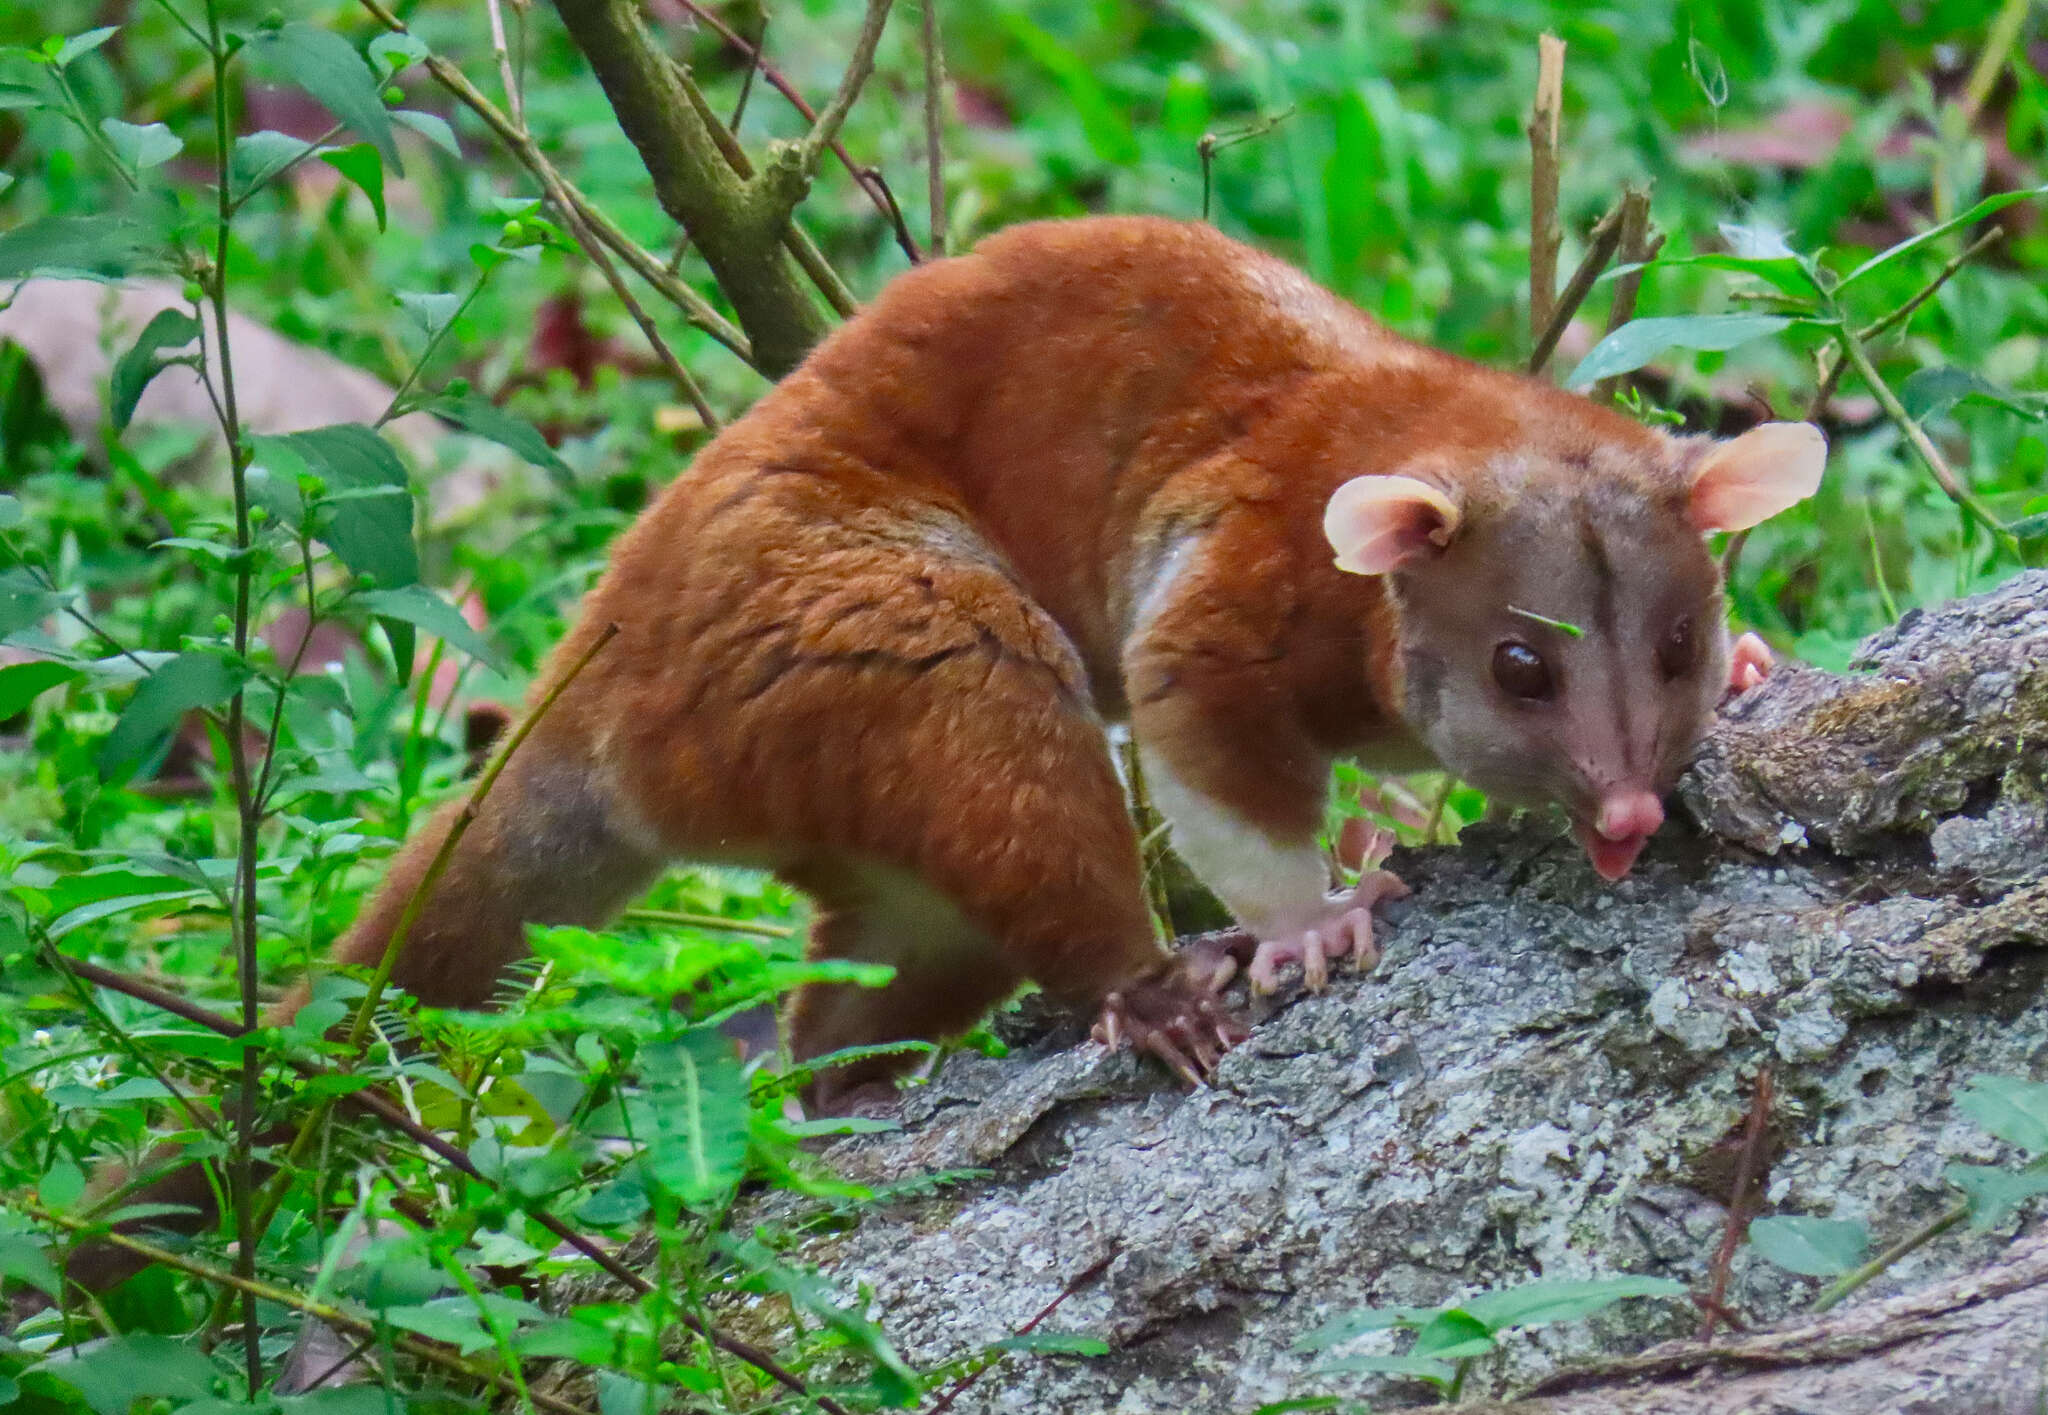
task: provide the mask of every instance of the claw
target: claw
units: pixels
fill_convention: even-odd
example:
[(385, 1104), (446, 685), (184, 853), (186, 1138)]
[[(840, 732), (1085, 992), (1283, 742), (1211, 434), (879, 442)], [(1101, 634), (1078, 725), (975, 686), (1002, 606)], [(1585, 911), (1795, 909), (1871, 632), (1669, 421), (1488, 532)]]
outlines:
[(1736, 639), (1730, 648), (1728, 694), (1732, 696), (1751, 690), (1766, 681), (1774, 664), (1774, 656), (1765, 641), (1753, 632), (1747, 632)]
[(1138, 983), (1107, 996), (1092, 1035), (1112, 1048), (1127, 1040), (1134, 1050), (1153, 1054), (1186, 1083), (1199, 1087), (1220, 1062), (1224, 1053), (1247, 1035), (1242, 1025), (1191, 977), (1185, 966), (1177, 966), (1152, 980)]
[(1300, 932), (1261, 940), (1247, 972), (1253, 992), (1266, 995), (1278, 989), (1281, 966), (1299, 961), (1305, 986), (1319, 992), (1327, 986), (1330, 960), (1350, 954), (1358, 971), (1370, 970), (1380, 957), (1373, 935), (1371, 909), (1380, 901), (1408, 895), (1408, 887), (1394, 874), (1381, 870), (1367, 873), (1350, 892), (1331, 897), (1326, 903), (1329, 913)]
[(1328, 981), (1328, 968), (1324, 942), (1320, 930), (1312, 930), (1304, 935), (1302, 942), (1301, 959), (1305, 984), (1311, 991), (1320, 992), (1326, 988)]

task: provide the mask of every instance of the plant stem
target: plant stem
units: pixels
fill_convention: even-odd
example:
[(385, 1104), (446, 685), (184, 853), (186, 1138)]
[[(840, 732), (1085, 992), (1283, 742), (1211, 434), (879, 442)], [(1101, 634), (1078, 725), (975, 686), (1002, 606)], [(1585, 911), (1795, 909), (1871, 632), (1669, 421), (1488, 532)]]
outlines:
[(1963, 486), (1922, 427), (1912, 418), (1871, 363), (1857, 333), (1844, 326), (1836, 327), (1836, 337), (1845, 360), (1857, 373), (1938, 484), (1966, 515), (1989, 531), (1998, 545), (2024, 564), (2017, 538), (2001, 523)]
[(946, 199), (942, 144), (945, 61), (941, 38), (938, 11), (939, 0), (923, 0), (922, 37), (924, 56), (924, 112), (928, 185), (929, 227), (928, 249), (935, 257), (945, 254), (945, 221)]
[[(455, 65), (432, 53), (423, 61), (429, 73), (442, 87), (471, 110), (542, 184), (547, 186), (546, 171), (552, 171), (591, 229), (625, 264), (684, 313), (691, 324), (710, 335), (751, 366), (756, 366), (750, 343), (740, 329), (717, 312), (710, 303), (633, 240), (560, 175), (529, 135), (474, 87)], [(393, 33), (410, 33), (408, 26), (379, 0), (358, 0), (374, 19)]]
[[(435, 1157), (495, 1193), (502, 1187), (486, 1176), (469, 1156), (410, 1116), (397, 1102), (373, 1086), (339, 1095), (334, 1103), (365, 1113), (409, 1139)], [(232, 1020), (141, 980), (82, 960), (67, 959), (67, 966), (88, 981), (143, 1001), (232, 1039), (246, 1031)], [(829, 1397), (812, 1393), (804, 1381), (777, 1362), (771, 1353), (715, 1327), (701, 1327), (687, 1314), (681, 1314), (683, 1324), (800, 1397), (807, 1399), (827, 1415), (848, 1415), (843, 1406)], [(654, 1290), (649, 1282), (614, 1254), (543, 1208), (526, 1210), (534, 1222), (638, 1296)], [(286, 1058), (293, 1070), (307, 1078), (338, 1075), (337, 1071), (306, 1060)]]
[[(259, 1299), (289, 1308), (310, 1318), (368, 1337), (380, 1337), (379, 1328), (368, 1320), (329, 1304), (310, 1300), (294, 1290), (214, 1267), (124, 1233), (96, 1233), (97, 1224), (47, 1210), (31, 1200), (21, 1206), (30, 1217), (129, 1251), (150, 1261), (241, 1294), (246, 1305)], [(395, 1335), (395, 1344), (413, 1358), (505, 1393), (520, 1393), (522, 1387), (510, 1376), (477, 1367), (440, 1344), (401, 1333)], [(543, 1393), (531, 1399), (558, 1415), (590, 1415), (583, 1408)]]
[(1530, 357), (1526, 371), (1533, 374), (1541, 372), (1569, 324), (1601, 273), (1612, 259), (1621, 239), (1624, 216), (1634, 192), (1632, 188), (1594, 225), (1587, 249), (1563, 291), (1556, 296)]
[(2029, 8), (2029, 0), (2004, 0), (1988, 31), (1986, 42), (1966, 83), (1962, 103), (1966, 122), (1973, 124), (1988, 100), (2022, 30)]
[(794, 930), (784, 926), (707, 914), (653, 909), (629, 909), (621, 916), (624, 922), (699, 928), (769, 938), (787, 938), (793, 936)]
[(1969, 1205), (1962, 1201), (1917, 1230), (1895, 1243), (1861, 1266), (1843, 1275), (1821, 1293), (1808, 1310), (1815, 1315), (1828, 1311), (1854, 1292), (1879, 1276), (1893, 1264), (1965, 1220), (1969, 1214)]
[[(205, 0), (207, 47), (213, 71), (216, 205), (213, 264), (206, 286), (213, 308), (220, 373), (219, 407), (233, 493), (235, 545), (233, 639), (236, 660), (246, 662), (250, 638), (253, 594), (252, 533), (247, 475), (250, 452), (242, 437), (231, 353), (226, 292), (230, 240), (234, 211), (230, 190), (231, 127), (228, 110), (228, 67), (233, 57), (224, 40), (217, 0)], [(238, 825), (235, 886), (230, 913), (243, 1028), (252, 1031), (258, 1026), (260, 1005), (257, 948), (257, 845), (262, 820), (250, 771), (246, 725), (247, 689), (239, 686), (229, 701), (225, 733)], [(236, 1104), (230, 1171), (237, 1237), (234, 1272), (239, 1280), (243, 1357), (250, 1400), (262, 1389), (263, 1366), (254, 1288), (257, 1234), (253, 1222), (256, 1097), (264, 1061), (261, 1049), (251, 1046), (244, 1050)]]
[(1566, 45), (1560, 38), (1547, 33), (1539, 36), (1537, 89), (1527, 130), (1531, 148), (1531, 224), (1529, 309), (1532, 346), (1549, 324), (1556, 297), (1556, 268), (1562, 237), (1557, 215), (1559, 191), (1559, 157), (1562, 87)]
[(483, 291), (489, 280), (492, 267), (486, 266), (480, 270), (477, 280), (448, 318), (430, 334), (428, 341), (394, 393), (388, 405), (372, 426), (380, 430), (398, 414), (406, 394), (413, 386), (441, 343)]

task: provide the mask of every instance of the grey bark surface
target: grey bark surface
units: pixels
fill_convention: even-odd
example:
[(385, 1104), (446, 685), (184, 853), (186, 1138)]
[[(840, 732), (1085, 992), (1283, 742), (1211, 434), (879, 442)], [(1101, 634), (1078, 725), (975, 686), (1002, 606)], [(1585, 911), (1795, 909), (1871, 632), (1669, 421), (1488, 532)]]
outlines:
[[(2048, 573), (2029, 573), (1987, 596), (1914, 616), (1866, 644), (1849, 675), (1788, 668), (1730, 710), (1680, 793), (1697, 828), (1668, 827), (1627, 881), (1606, 888), (1551, 822), (1472, 830), (1459, 847), (1396, 855), (1414, 897), (1386, 909), (1379, 969), (1253, 1004), (1254, 1035), (1224, 1060), (1214, 1088), (1183, 1094), (1156, 1068), (1085, 1042), (1079, 1023), (1009, 1017), (1009, 1057), (956, 1056), (904, 1101), (901, 1131), (840, 1141), (826, 1156), (842, 1173), (901, 1195), (798, 1251), (848, 1296), (861, 1292), (914, 1363), (959, 1358), (1014, 1333), (1073, 1285), (1041, 1330), (1090, 1333), (1111, 1345), (1106, 1357), (1010, 1356), (956, 1398), (955, 1412), (1236, 1412), (1311, 1393), (1359, 1396), (1381, 1411), (1431, 1403), (1426, 1389), (1373, 1375), (1318, 1375), (1296, 1339), (1353, 1307), (1424, 1304), (1536, 1279), (1655, 1273), (1702, 1290), (1723, 1224), (1742, 1122), (1760, 1065), (1776, 1079), (1762, 1212), (1862, 1220), (1886, 1244), (1953, 1203), (1943, 1166), (2015, 1159), (1951, 1106), (1972, 1074), (2035, 1075), (2048, 1042)], [(2039, 1410), (2048, 1326), (2048, 1251), (2014, 1235), (2025, 1210), (2000, 1231), (1950, 1233), (1905, 1259), (1815, 1331), (1799, 1322), (1818, 1285), (1738, 1252), (1727, 1299), (1751, 1329), (1722, 1336), (1714, 1363), (1671, 1353), (1512, 1408), (1519, 1412)], [(1514, 1335), (1476, 1370), (1474, 1395), (1506, 1396), (1578, 1366), (1693, 1333), (1700, 1316), (1689, 1304), (1633, 1302), (1583, 1322)], [(1384, 1331), (1354, 1340), (1344, 1354), (1402, 1350)], [(919, 1177), (962, 1168), (983, 1172), (934, 1187)]]

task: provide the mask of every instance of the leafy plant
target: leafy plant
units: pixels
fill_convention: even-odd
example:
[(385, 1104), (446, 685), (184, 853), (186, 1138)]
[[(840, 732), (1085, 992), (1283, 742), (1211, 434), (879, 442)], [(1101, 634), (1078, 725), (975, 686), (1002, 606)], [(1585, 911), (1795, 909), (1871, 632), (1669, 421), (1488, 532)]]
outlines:
[(1339, 1316), (1295, 1343), (1295, 1351), (1325, 1352), (1370, 1333), (1389, 1330), (1414, 1332), (1409, 1349), (1397, 1354), (1359, 1354), (1326, 1359), (1315, 1368), (1322, 1373), (1371, 1373), (1409, 1377), (1434, 1387), (1449, 1401), (1459, 1399), (1475, 1361), (1498, 1351), (1506, 1333), (1558, 1323), (1584, 1320), (1619, 1302), (1636, 1297), (1685, 1297), (1686, 1288), (1674, 1280), (1648, 1277), (1619, 1277), (1602, 1279), (1541, 1281), (1481, 1293), (1436, 1307), (1365, 1308)]

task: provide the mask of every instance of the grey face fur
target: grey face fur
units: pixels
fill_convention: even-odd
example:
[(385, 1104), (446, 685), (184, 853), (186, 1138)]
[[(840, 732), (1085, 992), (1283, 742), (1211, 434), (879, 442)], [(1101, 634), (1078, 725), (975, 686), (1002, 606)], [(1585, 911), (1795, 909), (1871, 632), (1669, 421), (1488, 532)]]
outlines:
[(1447, 769), (1511, 804), (1558, 802), (1584, 823), (1596, 819), (1602, 798), (1619, 789), (1665, 793), (1683, 768), (1721, 695), (1729, 667), (1718, 570), (1689, 517), (1677, 469), (1632, 469), (1632, 475), (1587, 477), (1583, 458), (1543, 461), (1523, 452), (1485, 479), (1498, 494), (1469, 499), (1449, 547), (1406, 564), (1389, 578), (1399, 609), (1406, 716)]

